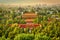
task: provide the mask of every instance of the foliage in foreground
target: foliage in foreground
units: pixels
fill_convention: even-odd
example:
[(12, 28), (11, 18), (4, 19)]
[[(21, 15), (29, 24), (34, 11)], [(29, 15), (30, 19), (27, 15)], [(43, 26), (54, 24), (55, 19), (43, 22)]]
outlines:
[[(20, 28), (18, 25), (18, 24), (15, 23), (15, 24), (10, 26), (8, 25), (3, 26), (2, 24), (0, 24), (0, 38), (1, 40), (24, 40), (25, 39), (25, 40), (60, 40), (60, 31), (59, 31), (60, 30), (60, 27), (59, 27), (59, 22), (57, 22), (57, 24), (52, 23), (52, 24), (49, 24), (49, 26), (48, 25), (46, 26), (45, 25), (40, 27), (39, 25), (38, 27), (30, 29), (30, 28)], [(53, 25), (52, 25), (53, 24)]]
[[(38, 17), (36, 19), (35, 18), (33, 23), (38, 23), (42, 25), (41, 27), (39, 26), (35, 28), (31, 28), (31, 29), (30, 28), (21, 28), (18, 26), (18, 24), (25, 24), (25, 21), (21, 18), (21, 13), (24, 12), (24, 10), (26, 11), (27, 9), (26, 8), (24, 9), (24, 8), (20, 8), (20, 9), (19, 8), (16, 9), (16, 8), (4, 8), (2, 7), (2, 8), (0, 8), (0, 40), (60, 40), (60, 8), (58, 7), (55, 8), (55, 7), (52, 7), (52, 8), (45, 8), (45, 7), (44, 8), (40, 8), (39, 7), (35, 9), (35, 8), (31, 8), (34, 9), (33, 11), (38, 13)], [(19, 10), (18, 10), (19, 9)], [(26, 9), (26, 10), (25, 9)], [(19, 11), (19, 12), (18, 12)]]

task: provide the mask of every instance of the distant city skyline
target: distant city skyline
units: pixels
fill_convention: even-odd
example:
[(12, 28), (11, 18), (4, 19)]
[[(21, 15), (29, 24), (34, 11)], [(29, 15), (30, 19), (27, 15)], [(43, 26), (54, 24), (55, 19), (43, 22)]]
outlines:
[(8, 4), (17, 5), (21, 4), (22, 5), (30, 5), (41, 4), (41, 5), (44, 4), (52, 5), (55, 4), (60, 4), (60, 0), (0, 0), (0, 4)]

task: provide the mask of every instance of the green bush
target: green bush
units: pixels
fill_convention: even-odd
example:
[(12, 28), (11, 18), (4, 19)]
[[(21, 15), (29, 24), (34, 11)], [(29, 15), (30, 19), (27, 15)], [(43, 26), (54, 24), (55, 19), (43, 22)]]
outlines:
[(5, 36), (1, 36), (3, 37), (0, 37), (0, 40), (12, 40), (9, 38), (5, 38)]
[(19, 34), (13, 39), (16, 40), (34, 40), (34, 35), (32, 34)]
[(51, 40), (51, 38), (45, 35), (43, 35), (37, 34), (39, 35), (35, 35), (35, 40)]
[(12, 40), (9, 38), (5, 39), (8, 40)]
[(2, 36), (0, 39), (1, 40), (6, 40), (5, 36)]
[(20, 24), (25, 24), (27, 23), (23, 20), (25, 19), (21, 19)]

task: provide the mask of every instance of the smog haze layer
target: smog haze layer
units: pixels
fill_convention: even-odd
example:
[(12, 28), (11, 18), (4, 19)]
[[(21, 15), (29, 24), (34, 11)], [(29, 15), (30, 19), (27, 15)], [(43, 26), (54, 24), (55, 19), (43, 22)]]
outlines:
[(16, 5), (31, 5), (42, 4), (40, 5), (46, 4), (51, 5), (60, 4), (60, 0), (0, 0), (0, 4), (5, 4)]

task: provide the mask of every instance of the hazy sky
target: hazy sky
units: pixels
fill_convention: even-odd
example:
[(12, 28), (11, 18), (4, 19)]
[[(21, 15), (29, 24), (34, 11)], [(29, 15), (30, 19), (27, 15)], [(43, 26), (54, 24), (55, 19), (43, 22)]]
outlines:
[(36, 3), (45, 4), (60, 4), (60, 0), (0, 0), (0, 3), (2, 3), (6, 4), (4, 3), (9, 4), (38, 4)]

